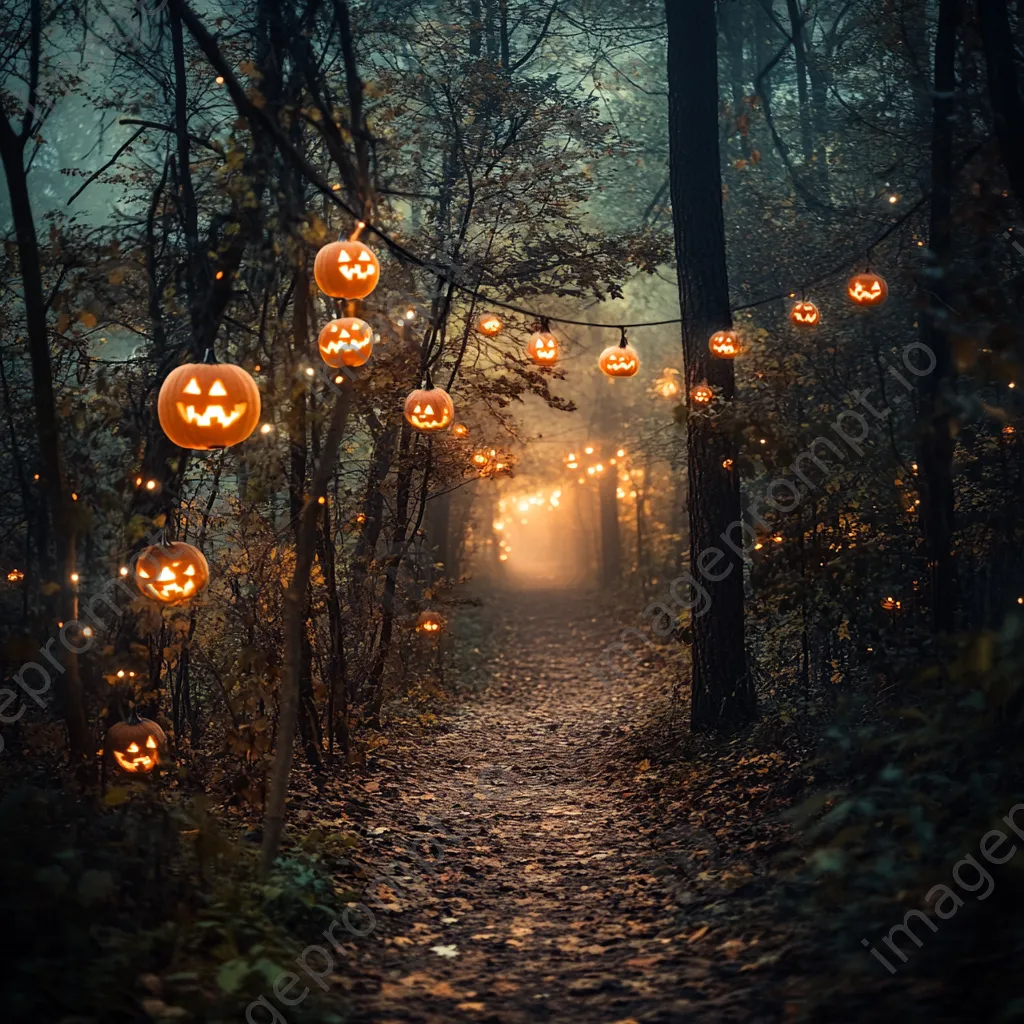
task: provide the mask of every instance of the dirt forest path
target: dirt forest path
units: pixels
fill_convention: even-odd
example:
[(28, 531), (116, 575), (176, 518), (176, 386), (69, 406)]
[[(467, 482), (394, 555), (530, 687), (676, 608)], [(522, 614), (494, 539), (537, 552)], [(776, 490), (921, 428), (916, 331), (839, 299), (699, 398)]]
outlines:
[(751, 1008), (741, 964), (692, 940), (702, 929), (690, 912), (700, 898), (693, 859), (710, 855), (681, 821), (638, 820), (620, 747), (638, 711), (628, 678), (605, 685), (594, 675), (600, 653), (625, 625), (579, 594), (523, 592), (488, 598), (496, 625), (487, 672), (495, 677), (479, 696), (460, 705), (445, 730), (369, 781), (375, 870), (390, 873), (392, 883), (368, 884), (362, 899), (376, 910), (373, 931), (349, 947), (347, 1010), (359, 1024), (554, 1021), (587, 1024), (774, 1019)]

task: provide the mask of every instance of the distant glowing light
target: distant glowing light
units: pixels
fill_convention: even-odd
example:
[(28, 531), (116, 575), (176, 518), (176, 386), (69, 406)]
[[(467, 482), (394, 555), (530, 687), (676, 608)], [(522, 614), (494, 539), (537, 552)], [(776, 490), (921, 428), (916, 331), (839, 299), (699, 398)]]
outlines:
[(265, 435), (270, 433), (273, 429), (272, 423), (263, 423), (260, 429), (260, 432)]
[(619, 449), (618, 449), (616, 453), (617, 457), (621, 458), (625, 456), (626, 454), (625, 450), (621, 448)]
[(74, 583), (78, 583), (80, 578), (79, 574), (76, 572), (72, 572), (70, 575), (70, 580)]
[(588, 446), (584, 448), (585, 454), (591, 455), (589, 454), (593, 454), (594, 450), (593, 446)]

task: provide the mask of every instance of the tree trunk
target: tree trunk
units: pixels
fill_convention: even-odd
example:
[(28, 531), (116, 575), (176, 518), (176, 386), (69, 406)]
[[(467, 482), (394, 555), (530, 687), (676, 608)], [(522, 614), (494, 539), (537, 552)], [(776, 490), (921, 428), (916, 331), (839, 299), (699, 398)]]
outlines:
[[(1012, 34), (1010, 30), (1006, 0), (978, 0), (978, 13), (985, 54), (989, 92), (995, 132), (1007, 174), (1019, 205), (1024, 211), (1024, 104), (1019, 93)], [(947, 18), (956, 18), (955, 13), (947, 13)]]
[[(714, 0), (697, 0), (686, 6), (667, 0), (670, 175), (680, 301), (683, 314), (682, 341), (687, 391), (705, 379), (716, 388), (716, 402), (730, 402), (735, 391), (732, 364), (727, 360), (709, 360), (709, 334), (731, 325), (719, 156), (716, 30)], [(702, 553), (718, 548), (724, 556), (712, 564), (717, 582), (705, 577), (701, 582), (712, 603), (698, 602), (693, 609), (691, 730), (731, 731), (750, 721), (756, 713), (756, 698), (747, 669), (744, 646), (742, 557), (720, 542), (729, 525), (741, 519), (739, 482), (736, 471), (722, 467), (723, 459), (736, 460), (735, 446), (727, 430), (718, 430), (706, 413), (690, 407), (688, 421), (688, 474), (691, 570), (698, 575)]]
[(617, 499), (617, 466), (610, 466), (609, 459), (604, 457), (604, 470), (599, 479), (600, 538), (601, 542), (601, 556), (600, 561), (603, 587), (615, 587), (621, 580), (622, 569), (621, 548)]
[(953, 424), (952, 405), (953, 371), (947, 327), (948, 309), (945, 278), (952, 255), (951, 207), (952, 202), (955, 65), (960, 0), (940, 0), (934, 59), (933, 114), (931, 148), (931, 186), (929, 248), (930, 274), (919, 278), (920, 339), (935, 354), (934, 372), (922, 376), (918, 414), (925, 428), (918, 445), (920, 496), (920, 521), (926, 543), (931, 577), (930, 593), (934, 628), (940, 632), (951, 632), (955, 625), (957, 576), (953, 554), (954, 498), (952, 471), (953, 447)]
[[(75, 569), (75, 539), (68, 490), (65, 484), (46, 320), (46, 307), (37, 234), (30, 199), (24, 159), (25, 136), (16, 134), (5, 115), (0, 115), (0, 156), (4, 168), (18, 248), (36, 415), (44, 482), (57, 557), (54, 575), (60, 587), (56, 611), (56, 621), (68, 622), (75, 618), (75, 595), (69, 578)], [(58, 690), (68, 733), (71, 759), (77, 769), (88, 763), (92, 748), (89, 736), (77, 658), (67, 644), (62, 644), (64, 667), (59, 676)], [(47, 551), (39, 551), (40, 560), (45, 572), (54, 568)]]
[(326, 493), (327, 485), (335, 468), (346, 427), (352, 392), (351, 385), (346, 385), (336, 399), (320, 459), (302, 509), (296, 543), (296, 559), (294, 573), (285, 596), (283, 613), (284, 663), (280, 688), (280, 706), (277, 747), (274, 757), (265, 817), (261, 857), (261, 876), (267, 878), (279, 851), (284, 825), (285, 809), (298, 715), (303, 653), (303, 624), (310, 575), (315, 551), (320, 507), (316, 498)]

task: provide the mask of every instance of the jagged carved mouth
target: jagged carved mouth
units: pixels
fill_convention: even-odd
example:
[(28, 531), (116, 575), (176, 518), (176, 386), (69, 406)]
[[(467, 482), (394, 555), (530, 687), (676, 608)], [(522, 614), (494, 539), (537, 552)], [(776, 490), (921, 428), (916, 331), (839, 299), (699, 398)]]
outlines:
[(180, 401), (176, 403), (178, 412), (185, 423), (205, 428), (213, 426), (218, 426), (223, 429), (230, 426), (244, 415), (247, 408), (247, 403), (238, 403), (234, 405), (231, 412), (227, 412), (222, 405), (208, 405), (203, 412), (199, 413), (194, 405), (187, 405)]

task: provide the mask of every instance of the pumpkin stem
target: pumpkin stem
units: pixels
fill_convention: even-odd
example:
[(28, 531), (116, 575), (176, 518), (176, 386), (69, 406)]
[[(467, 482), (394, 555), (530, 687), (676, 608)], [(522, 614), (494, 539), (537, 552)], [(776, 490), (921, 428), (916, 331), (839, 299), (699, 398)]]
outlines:
[(620, 327), (620, 339), (618, 345), (618, 347), (623, 349), (627, 347), (627, 334), (625, 326)]
[(212, 364), (216, 362), (212, 346), (206, 349), (202, 360), (204, 364)]

